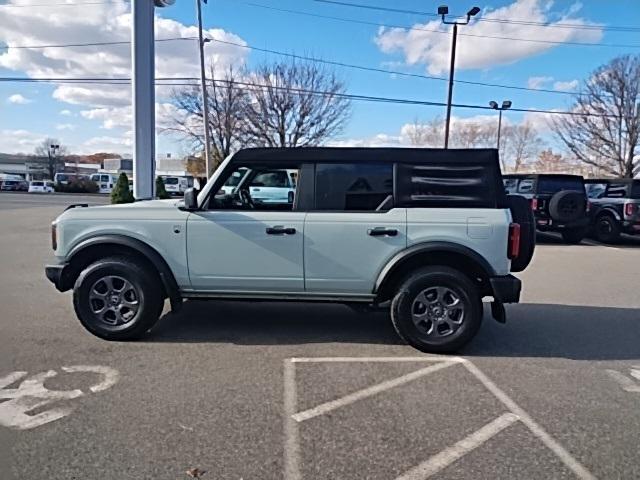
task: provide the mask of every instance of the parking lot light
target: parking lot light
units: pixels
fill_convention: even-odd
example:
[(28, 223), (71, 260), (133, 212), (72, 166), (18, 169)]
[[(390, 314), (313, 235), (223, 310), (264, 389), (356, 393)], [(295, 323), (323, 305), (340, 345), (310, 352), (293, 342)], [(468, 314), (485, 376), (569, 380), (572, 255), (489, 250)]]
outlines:
[(498, 132), (497, 137), (497, 149), (500, 150), (501, 125), (502, 117), (502, 111), (510, 109), (513, 103), (509, 100), (503, 100), (501, 108), (496, 101), (489, 101), (489, 105), (492, 109), (500, 111), (499, 112)]

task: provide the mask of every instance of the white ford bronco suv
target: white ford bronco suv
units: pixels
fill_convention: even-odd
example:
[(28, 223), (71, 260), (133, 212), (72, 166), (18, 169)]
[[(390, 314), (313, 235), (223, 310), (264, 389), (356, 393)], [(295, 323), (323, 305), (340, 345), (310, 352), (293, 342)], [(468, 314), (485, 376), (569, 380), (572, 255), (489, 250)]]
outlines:
[[(477, 334), (483, 315), (482, 298), (492, 297), (492, 317), (505, 322), (504, 303), (518, 302), (522, 283), (509, 272), (524, 270), (532, 258), (535, 242), (532, 212), (525, 198), (506, 196), (496, 149), (452, 150), (384, 148), (315, 148), (244, 149), (226, 159), (200, 193), (188, 189), (183, 201), (169, 200), (142, 201), (133, 204), (91, 207), (72, 205), (51, 224), (56, 263), (46, 267), (46, 275), (60, 291), (73, 290), (73, 303), (80, 322), (93, 334), (108, 340), (138, 339), (155, 325), (168, 298), (173, 311), (178, 311), (184, 299), (215, 299), (335, 302), (390, 306), (393, 325), (401, 337), (416, 348), (430, 352), (449, 352), (460, 348)], [(253, 179), (265, 172), (284, 171), (295, 176), (295, 194), (266, 202), (251, 196)], [(222, 188), (233, 175), (243, 177), (231, 191)]]

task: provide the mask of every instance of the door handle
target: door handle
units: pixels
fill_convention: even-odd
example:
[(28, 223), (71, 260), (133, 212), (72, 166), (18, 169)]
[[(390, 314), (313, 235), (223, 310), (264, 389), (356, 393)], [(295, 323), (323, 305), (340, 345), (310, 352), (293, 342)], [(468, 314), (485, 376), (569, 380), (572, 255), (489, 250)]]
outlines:
[(292, 227), (275, 226), (273, 227), (267, 227), (266, 229), (266, 233), (270, 235), (292, 235), (296, 233), (296, 229)]
[(397, 229), (393, 229), (382, 227), (378, 227), (371, 229), (367, 230), (367, 234), (371, 236), (396, 236), (398, 235), (398, 231)]

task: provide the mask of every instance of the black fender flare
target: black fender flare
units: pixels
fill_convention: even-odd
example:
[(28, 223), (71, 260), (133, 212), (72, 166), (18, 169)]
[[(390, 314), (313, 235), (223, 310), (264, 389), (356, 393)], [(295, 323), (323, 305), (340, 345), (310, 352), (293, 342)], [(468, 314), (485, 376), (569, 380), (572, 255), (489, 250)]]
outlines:
[(599, 209), (596, 215), (596, 218), (601, 216), (602, 215), (610, 215), (614, 217), (617, 221), (622, 221), (622, 218), (619, 213), (616, 209), (612, 207), (607, 206)]
[(387, 262), (378, 275), (374, 288), (373, 293), (378, 294), (385, 282), (393, 273), (396, 267), (417, 254), (443, 252), (452, 253), (464, 256), (475, 263), (486, 273), (487, 277), (491, 277), (496, 276), (496, 272), (487, 260), (477, 252), (466, 246), (451, 242), (441, 241), (434, 241), (413, 245), (397, 253)]
[(134, 250), (139, 253), (156, 268), (170, 302), (173, 311), (178, 311), (182, 303), (182, 299), (179, 287), (172, 271), (167, 263), (161, 255), (153, 248), (144, 242), (135, 238), (126, 235), (116, 234), (107, 234), (90, 237), (80, 242), (72, 248), (66, 256), (67, 264), (72, 264), (74, 257), (76, 257), (88, 248), (98, 245), (104, 245), (106, 244), (123, 246)]

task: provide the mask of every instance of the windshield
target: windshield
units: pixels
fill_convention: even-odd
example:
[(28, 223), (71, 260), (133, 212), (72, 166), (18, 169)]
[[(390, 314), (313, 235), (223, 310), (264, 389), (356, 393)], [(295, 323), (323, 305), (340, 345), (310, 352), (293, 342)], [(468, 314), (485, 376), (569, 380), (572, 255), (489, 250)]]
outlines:
[(44, 184), (43, 182), (35, 181), (30, 184), (33, 186), (43, 186)]
[(584, 184), (582, 178), (578, 177), (540, 177), (538, 180), (537, 193), (546, 194), (551, 194), (565, 190), (580, 191), (584, 192), (585, 190)]

